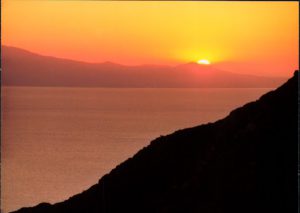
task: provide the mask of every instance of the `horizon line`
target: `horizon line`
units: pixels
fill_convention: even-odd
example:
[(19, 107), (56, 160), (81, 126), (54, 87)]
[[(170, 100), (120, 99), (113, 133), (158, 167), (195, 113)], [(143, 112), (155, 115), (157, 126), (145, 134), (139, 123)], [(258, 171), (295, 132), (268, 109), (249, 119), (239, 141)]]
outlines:
[[(220, 71), (230, 72), (232, 73), (244, 75), (248, 75), (262, 77), (267, 77), (284, 78), (289, 77), (288, 75), (284, 76), (267, 76), (263, 75), (263, 76), (259, 75), (255, 75), (247, 73), (242, 74), (242, 73), (225, 70), (216, 68), (215, 65), (219, 65), (223, 63), (222, 62), (218, 62), (210, 64), (200, 64), (195, 61), (190, 61), (183, 63), (177, 63), (176, 65), (156, 64), (124, 64), (112, 61), (108, 61), (108, 60), (100, 62), (100, 61), (96, 62), (81, 60), (70, 58), (60, 57), (52, 55), (47, 55), (29, 50), (24, 48), (10, 45), (2, 44), (1, 45), (0, 53), (1, 59), (1, 73), (2, 71), (2, 64), (3, 52), (2, 47), (7, 48), (12, 48), (42, 57), (47, 57), (60, 60), (66, 60), (71, 61), (77, 63), (83, 63), (93, 65), (97, 65), (110, 64), (118, 66), (129, 67), (153, 66), (171, 68), (175, 68), (179, 66), (190, 64), (194, 64), (199, 66), (200, 67), (209, 67), (217, 69)], [(72, 0), (63, 0), (66, 1), (74, 1)], [(228, 62), (234, 63), (236, 62), (229, 61)], [(297, 70), (300, 68), (296, 68), (293, 70)], [(116, 1), (118, 0), (114, 0), (112, 1)], [(139, 0), (134, 0), (137, 1)]]

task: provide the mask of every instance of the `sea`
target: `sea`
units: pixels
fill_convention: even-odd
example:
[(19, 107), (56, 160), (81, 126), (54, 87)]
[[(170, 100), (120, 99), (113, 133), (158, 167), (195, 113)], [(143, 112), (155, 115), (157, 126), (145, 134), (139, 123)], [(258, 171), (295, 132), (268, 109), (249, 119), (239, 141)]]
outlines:
[(4, 213), (45, 202), (53, 203), (65, 200), (97, 183), (102, 176), (130, 157), (157, 137), (170, 134), (177, 130), (195, 126), (222, 119), (229, 114), (231, 110), (244, 105), (248, 102), (257, 100), (262, 94), (272, 90), (272, 88), (230, 88), (186, 89), (172, 88), (168, 89), (126, 88), (77, 88), (55, 87), (2, 87), (1, 96), (1, 209)]

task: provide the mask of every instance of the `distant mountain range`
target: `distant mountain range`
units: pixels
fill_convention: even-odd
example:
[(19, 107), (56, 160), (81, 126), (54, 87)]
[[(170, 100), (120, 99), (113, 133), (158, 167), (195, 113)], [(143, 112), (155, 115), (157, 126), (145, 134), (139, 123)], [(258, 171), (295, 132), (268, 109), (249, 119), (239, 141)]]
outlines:
[(31, 208), (22, 208), (14, 213), (148, 213), (293, 213), (297, 213), (297, 179), (298, 135), (297, 115), (298, 105), (298, 72), (295, 72), (294, 77), (277, 89), (262, 96), (259, 100), (247, 104), (231, 112), (229, 116), (216, 122), (178, 131), (172, 134), (160, 137), (152, 141), (151, 144), (101, 178), (98, 183), (87, 190), (63, 202), (53, 204), (43, 203)]
[(110, 62), (100, 63), (88, 63), (40, 55), (21, 49), (13, 47), (2, 46), (2, 85), (11, 86), (52, 86), (97, 87), (124, 87), (141, 88), (145, 87), (154, 88), (211, 88), (215, 87), (220, 88), (236, 88), (277, 87), (286, 80), (285, 78), (273, 77), (264, 77), (248, 75), (244, 75), (216, 69), (210, 65), (200, 65), (196, 63), (188, 63), (173, 67), (169, 66), (146, 65), (136, 66), (126, 66)]

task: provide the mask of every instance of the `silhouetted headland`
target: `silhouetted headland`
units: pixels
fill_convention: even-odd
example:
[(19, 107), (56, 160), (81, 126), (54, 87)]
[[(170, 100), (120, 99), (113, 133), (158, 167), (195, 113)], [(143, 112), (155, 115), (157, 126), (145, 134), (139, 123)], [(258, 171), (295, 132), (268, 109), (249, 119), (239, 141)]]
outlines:
[(99, 180), (99, 182), (87, 190), (70, 198), (64, 202), (53, 204), (43, 203), (31, 208), (23, 208), (15, 212), (23, 213), (131, 213), (232, 213), (291, 213), (297, 211), (297, 146), (298, 129), (297, 125), (298, 95), (298, 70), (292, 78), (279, 88), (264, 95), (259, 100), (247, 104), (233, 111), (225, 118), (215, 122), (177, 131), (172, 134), (160, 137), (152, 141), (150, 145), (144, 148), (131, 158), (125, 161)]

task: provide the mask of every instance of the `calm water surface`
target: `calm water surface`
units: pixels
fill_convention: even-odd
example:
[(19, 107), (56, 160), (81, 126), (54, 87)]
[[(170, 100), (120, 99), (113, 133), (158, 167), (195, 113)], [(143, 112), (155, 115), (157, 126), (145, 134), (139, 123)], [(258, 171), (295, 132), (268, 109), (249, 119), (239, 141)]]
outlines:
[(161, 135), (169, 134), (178, 129), (195, 126), (204, 123), (215, 121), (227, 115), (233, 109), (258, 98), (264, 93), (271, 90), (266, 88), (260, 89), (120, 89), (86, 88), (8, 87), (3, 87), (1, 96), (2, 100), (2, 123), (1, 190), (1, 207), (4, 212), (12, 211), (24, 206), (31, 206), (43, 202), (58, 202), (66, 199), (70, 196), (81, 192), (97, 182), (99, 178), (146, 145), (153, 139)]

